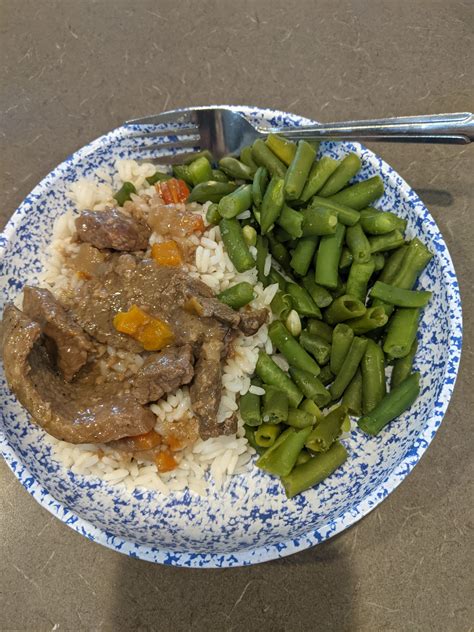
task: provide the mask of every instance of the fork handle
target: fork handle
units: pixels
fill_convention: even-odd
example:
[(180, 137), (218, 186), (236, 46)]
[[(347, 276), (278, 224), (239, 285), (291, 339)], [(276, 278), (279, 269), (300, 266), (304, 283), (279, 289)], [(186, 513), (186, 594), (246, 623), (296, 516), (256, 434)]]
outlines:
[(356, 138), (374, 141), (461, 144), (467, 144), (474, 141), (474, 117), (473, 113), (452, 113), (365, 120), (329, 123), (311, 126), (302, 126), (295, 128), (262, 128), (258, 130), (264, 134), (273, 133), (282, 133), (288, 138), (296, 140), (323, 139), (327, 140)]

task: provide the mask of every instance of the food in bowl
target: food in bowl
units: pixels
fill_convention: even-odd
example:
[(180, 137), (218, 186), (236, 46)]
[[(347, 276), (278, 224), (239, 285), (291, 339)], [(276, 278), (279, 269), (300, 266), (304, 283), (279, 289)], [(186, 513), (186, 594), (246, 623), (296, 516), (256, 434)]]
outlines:
[[(25, 287), (21, 310), (11, 305), (4, 311), (3, 354), (8, 383), (36, 422), (54, 437), (56, 454), (75, 470), (129, 486), (151, 486), (163, 491), (187, 487), (203, 494), (205, 469), (220, 483), (224, 476), (246, 468), (254, 451), (261, 452), (256, 465), (281, 479), (290, 497), (323, 480), (348, 457), (340, 435), (351, 428), (348, 413), (359, 416), (359, 428), (373, 435), (412, 404), (418, 393), (418, 374), (411, 374), (418, 319), (431, 294), (411, 289), (432, 256), (417, 238), (406, 244), (403, 234), (405, 222), (394, 214), (369, 207), (384, 191), (380, 177), (351, 184), (361, 165), (354, 153), (338, 162), (325, 155), (315, 162), (316, 148), (303, 140), (297, 145), (277, 136), (244, 149), (239, 159), (225, 156), (217, 165), (206, 153), (173, 168), (174, 174), (158, 171), (153, 165), (122, 161), (117, 164), (121, 182), (119, 190), (78, 181), (72, 189), (81, 215), (59, 219), (41, 288)], [(386, 395), (386, 361), (393, 362), (392, 390)]]

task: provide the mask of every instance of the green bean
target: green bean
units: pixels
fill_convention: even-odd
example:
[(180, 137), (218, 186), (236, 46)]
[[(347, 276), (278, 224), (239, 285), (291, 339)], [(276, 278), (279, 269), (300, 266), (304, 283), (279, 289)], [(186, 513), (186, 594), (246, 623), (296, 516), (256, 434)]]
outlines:
[(303, 394), (298, 387), (294, 384), (290, 378), (264, 351), (260, 350), (256, 367), (256, 372), (265, 384), (275, 386), (287, 394), (289, 405), (293, 407), (297, 407), (303, 398)]
[(218, 169), (212, 169), (212, 176), (211, 180), (224, 183), (229, 182), (229, 177), (222, 171)]
[(353, 330), (355, 335), (361, 335), (384, 326), (388, 322), (388, 317), (383, 307), (381, 306), (374, 306), (367, 308), (366, 312), (360, 317), (346, 321), (346, 324)]
[[(194, 187), (194, 183), (191, 175), (190, 166), (188, 165), (174, 165), (172, 168), (173, 173), (173, 177), (184, 180), (190, 187)], [(212, 177), (207, 179), (213, 179)]]
[(275, 295), (270, 304), (273, 313), (278, 319), (284, 320), (288, 317), (293, 308), (291, 297), (287, 294), (280, 290)]
[(314, 401), (310, 399), (305, 399), (300, 405), (300, 409), (311, 414), (315, 418), (317, 423), (323, 419), (323, 415), (320, 409)]
[(218, 166), (223, 172), (229, 176), (234, 179), (244, 180), (248, 180), (252, 181), (254, 174), (254, 170), (246, 165), (235, 158), (230, 156), (226, 156), (219, 160)]
[(270, 284), (278, 284), (279, 288), (283, 291), (286, 291), (287, 283), (286, 279), (272, 266), (268, 277), (269, 283)]
[(264, 166), (272, 176), (279, 178), (284, 178), (287, 170), (285, 165), (267, 146), (263, 140), (257, 139), (252, 146), (252, 157), (259, 166)]
[(318, 376), (321, 383), (325, 386), (327, 386), (333, 382), (335, 378), (335, 376), (332, 372), (329, 365), (324, 365), (321, 369), (320, 375)]
[(314, 426), (316, 422), (316, 417), (311, 414), (310, 413), (300, 409), (290, 409), (288, 413), (287, 425), (299, 429)]
[(302, 492), (316, 485), (328, 477), (338, 468), (342, 465), (347, 458), (348, 454), (344, 446), (340, 443), (336, 441), (327, 452), (321, 453), (302, 464), (294, 468), (289, 475), (282, 477), (282, 481), (287, 498), (292, 498)]
[(338, 221), (337, 217), (337, 213), (333, 210), (320, 206), (315, 205), (314, 207), (310, 207), (301, 212), (302, 220), (302, 233), (306, 236), (335, 234)]
[(334, 329), (332, 338), (332, 342), (330, 358), (330, 367), (333, 374), (337, 375), (341, 369), (342, 366), (351, 346), (354, 336), (354, 332), (347, 324), (339, 323)]
[(271, 253), (273, 257), (283, 269), (284, 271), (288, 273), (291, 271), (290, 262), (290, 256), (286, 246), (276, 240), (273, 234), (273, 230), (267, 234), (267, 237)]
[(374, 272), (375, 265), (373, 257), (366, 263), (353, 263), (349, 271), (346, 286), (346, 290), (348, 294), (356, 298), (362, 302), (365, 302), (368, 284)]
[[(276, 240), (280, 242), (285, 244), (288, 242), (292, 242), (294, 241), (291, 235), (284, 229), (280, 226), (278, 225), (273, 229), (273, 233)], [(277, 221), (278, 224), (281, 218), (281, 214), (280, 217)], [(283, 215), (283, 211), (282, 209), (282, 213)]]
[(362, 386), (362, 406), (364, 415), (372, 411), (384, 397), (386, 393), (385, 364), (385, 359), (383, 349), (374, 341), (369, 339), (367, 342), (366, 350), (361, 362)]
[(362, 413), (362, 374), (359, 368), (353, 378), (344, 392), (342, 399), (342, 403), (350, 413), (356, 416), (360, 416)]
[(340, 297), (347, 293), (346, 290), (346, 283), (342, 280), (340, 276), (338, 275), (337, 285), (336, 288), (333, 288), (329, 290), (333, 298), (333, 300)]
[(382, 235), (373, 236), (368, 240), (370, 245), (370, 252), (374, 253), (396, 249), (404, 244), (404, 237), (402, 233), (397, 229), (389, 233)]
[(432, 295), (432, 292), (428, 291), (407, 290), (377, 281), (374, 285), (371, 290), (370, 296), (399, 307), (425, 307)]
[(340, 369), (333, 383), (329, 389), (333, 400), (338, 400), (351, 381), (355, 374), (366, 349), (367, 343), (367, 339), (356, 337), (354, 337), (348, 352)]
[(339, 223), (349, 226), (355, 225), (360, 220), (360, 213), (354, 209), (334, 201), (331, 199), (315, 196), (310, 204), (310, 208), (322, 207), (330, 210), (336, 213)]
[(210, 181), (208, 182), (200, 183), (194, 187), (189, 196), (187, 202), (197, 202), (203, 204), (208, 201), (218, 203), (222, 197), (229, 194), (237, 188), (237, 184), (230, 182), (225, 183), (225, 182)]
[(247, 282), (241, 282), (228, 288), (217, 295), (217, 298), (223, 303), (235, 309), (239, 309), (253, 300), (254, 296), (253, 286)]
[(169, 180), (171, 177), (169, 173), (167, 173), (156, 171), (153, 175), (146, 178), (147, 182), (151, 185), (153, 185), (157, 183), (157, 182)]
[(249, 209), (252, 203), (251, 185), (242, 185), (231, 193), (223, 197), (219, 202), (219, 214), (223, 217), (229, 219), (235, 217), (240, 214)]
[(301, 315), (316, 318), (321, 318), (322, 316), (320, 310), (307, 291), (295, 283), (288, 282), (286, 286), (286, 290), (291, 297), (294, 309)]
[(336, 298), (326, 310), (324, 316), (325, 321), (329, 324), (332, 325), (348, 320), (352, 318), (356, 318), (364, 314), (366, 309), (364, 304), (359, 300), (353, 296), (346, 294)]
[(293, 252), (290, 265), (299, 276), (305, 276), (307, 273), (313, 259), (319, 239), (319, 237), (304, 237), (299, 240), (297, 245)]
[(364, 231), (372, 235), (378, 235), (385, 234), (397, 229), (403, 232), (406, 228), (407, 221), (390, 212), (380, 211), (371, 207), (360, 211), (360, 223)]
[(258, 166), (254, 161), (252, 157), (252, 148), (250, 144), (241, 150), (240, 155), (240, 161), (247, 166), (254, 172), (257, 170)]
[(329, 412), (318, 424), (311, 432), (305, 444), (305, 446), (313, 452), (326, 452), (338, 437), (341, 433), (341, 427), (347, 417), (347, 411), (345, 406), (339, 406)]
[(252, 427), (260, 425), (262, 423), (261, 410), (261, 396), (248, 392), (240, 397), (239, 402), (239, 408), (240, 414), (245, 424)]
[(290, 238), (300, 238), (303, 234), (302, 226), (303, 220), (303, 215), (299, 212), (291, 208), (286, 204), (284, 204), (277, 221), (278, 225), (284, 229)]
[(206, 157), (202, 156), (189, 164), (188, 168), (189, 172), (189, 176), (193, 185), (194, 186), (200, 183), (205, 182), (212, 180), (212, 168), (210, 163)]
[(352, 265), (353, 261), (353, 257), (350, 251), (347, 247), (344, 246), (342, 250), (341, 255), (339, 262), (339, 269), (343, 270), (350, 267)]
[(410, 375), (403, 381), (392, 389), (376, 407), (369, 413), (358, 420), (359, 427), (365, 432), (371, 435), (377, 435), (384, 426), (407, 410), (414, 402), (419, 394), (419, 385), (420, 373), (415, 373)]
[(276, 134), (269, 134), (264, 142), (267, 146), (279, 159), (281, 161), (287, 165), (290, 165), (296, 153), (297, 149), (296, 143)]
[(286, 422), (288, 415), (288, 411), (289, 407), (287, 394), (276, 387), (270, 385), (265, 387), (265, 394), (263, 397), (263, 405), (262, 414), (263, 422), (267, 423), (276, 424)]
[(257, 233), (255, 229), (252, 225), (248, 224), (245, 224), (242, 229), (243, 236), (245, 241), (248, 246), (256, 246), (257, 238)]
[(371, 257), (371, 245), (369, 241), (361, 227), (360, 223), (359, 223), (347, 228), (346, 233), (346, 242), (353, 257), (354, 263), (366, 263), (370, 261)]
[(360, 210), (367, 207), (384, 193), (384, 186), (382, 178), (378, 175), (368, 179), (354, 184), (331, 196), (330, 200), (347, 206), (353, 209)]
[(312, 458), (308, 451), (307, 452), (304, 448), (298, 456), (295, 466), (296, 467), (305, 463), (310, 460)]
[(310, 172), (305, 186), (301, 195), (301, 201), (306, 202), (321, 189), (326, 182), (337, 168), (339, 164), (338, 161), (328, 156), (324, 156), (314, 164)]
[(259, 167), (256, 171), (253, 179), (252, 188), (252, 196), (254, 204), (259, 209), (262, 203), (264, 194), (268, 184), (269, 178), (268, 171), (263, 167)]
[(383, 349), (389, 355), (394, 358), (401, 358), (409, 354), (411, 348), (416, 337), (420, 313), (420, 308), (398, 308), (391, 318), (387, 328), (387, 333)]
[(208, 208), (206, 212), (206, 220), (209, 224), (214, 225), (220, 224), (219, 223), (221, 219), (222, 219), (219, 213), (218, 208), (218, 204), (214, 203), (211, 203)]
[(288, 331), (281, 321), (273, 321), (268, 328), (268, 335), (273, 344), (284, 356), (288, 361), (290, 365), (309, 372), (314, 375), (318, 375), (320, 371), (319, 365), (316, 362), (303, 348)]
[(421, 241), (416, 238), (409, 243), (404, 257), (394, 277), (390, 280), (384, 279), (379, 279), (402, 289), (412, 289), (418, 277), (429, 262), (433, 256), (424, 245)]
[(337, 224), (335, 235), (324, 235), (321, 239), (317, 253), (316, 260), (315, 282), (318, 284), (328, 288), (336, 288), (338, 283), (338, 266), (341, 254), (345, 231), (345, 227), (341, 224)]
[(385, 265), (385, 256), (381, 253), (374, 253), (376, 254), (372, 255), (372, 260), (374, 264), (374, 272), (378, 272), (382, 271)]
[(256, 247), (257, 253), (256, 258), (257, 278), (263, 285), (265, 287), (270, 284), (269, 273), (265, 275), (266, 269), (267, 257), (269, 253), (268, 246), (268, 240), (260, 235), (257, 236)]
[(262, 454), (264, 451), (264, 449), (258, 445), (255, 439), (255, 434), (254, 430), (246, 425), (244, 426), (245, 436), (249, 444), (258, 454)]
[(318, 307), (322, 308), (326, 307), (331, 304), (333, 299), (330, 293), (325, 288), (321, 286), (316, 284), (313, 278), (314, 275), (310, 273), (303, 278), (302, 281), (303, 286), (309, 294)]
[(309, 320), (308, 322), (307, 329), (309, 333), (319, 336), (328, 342), (332, 343), (333, 332), (333, 328), (326, 323), (320, 320)]
[(385, 263), (383, 270), (380, 275), (378, 280), (387, 283), (391, 284), (393, 279), (397, 273), (400, 268), (402, 261), (404, 258), (409, 246), (408, 245), (404, 245), (390, 253)]
[(188, 165), (199, 158), (203, 157), (206, 158), (212, 165), (214, 162), (214, 158), (212, 154), (209, 150), (205, 149), (207, 150), (202, 150), (198, 152), (193, 153), (191, 156), (183, 161), (183, 164), (187, 166)]
[(126, 181), (119, 190), (113, 197), (117, 202), (119, 206), (123, 206), (125, 202), (131, 200), (131, 193), (136, 194), (137, 192), (135, 186), (130, 182)]
[(297, 145), (297, 149), (295, 155), (288, 168), (285, 177), (284, 191), (286, 199), (292, 200), (296, 200), (300, 197), (315, 158), (316, 153), (313, 147), (304, 140), (300, 140)]
[(289, 474), (293, 468), (302, 449), (311, 431), (311, 427), (304, 428), (300, 430), (290, 427), (282, 434), (286, 435), (283, 441), (273, 450), (265, 452), (256, 462), (256, 466), (276, 476), (285, 476)]
[(318, 406), (323, 407), (327, 405), (331, 399), (330, 392), (325, 387), (323, 383), (316, 377), (312, 373), (290, 366), (289, 372), (292, 378), (306, 398), (313, 400)]
[(278, 424), (262, 423), (255, 431), (255, 441), (259, 447), (268, 448), (274, 445), (278, 437), (281, 433), (281, 428)]
[(413, 362), (417, 351), (418, 345), (416, 338), (412, 345), (408, 354), (402, 358), (397, 359), (394, 364), (390, 384), (392, 389), (398, 385), (406, 379), (410, 374), (412, 370)]
[(357, 174), (361, 167), (361, 159), (354, 153), (350, 153), (340, 162), (336, 170), (333, 172), (319, 192), (319, 195), (323, 197), (328, 197), (337, 193), (346, 186), (351, 179)]
[(222, 239), (228, 255), (238, 272), (243, 272), (252, 268), (255, 266), (255, 262), (243, 237), (242, 230), (238, 220), (234, 219), (229, 219), (223, 218), (219, 224)]
[(331, 350), (331, 345), (325, 340), (319, 336), (318, 336), (305, 331), (300, 334), (299, 342), (304, 349), (313, 355), (319, 365), (324, 365), (329, 361)]
[(282, 209), (284, 201), (284, 190), (283, 192), (284, 181), (282, 178), (272, 177), (263, 197), (261, 208), (261, 226), (262, 234), (267, 233), (278, 219)]

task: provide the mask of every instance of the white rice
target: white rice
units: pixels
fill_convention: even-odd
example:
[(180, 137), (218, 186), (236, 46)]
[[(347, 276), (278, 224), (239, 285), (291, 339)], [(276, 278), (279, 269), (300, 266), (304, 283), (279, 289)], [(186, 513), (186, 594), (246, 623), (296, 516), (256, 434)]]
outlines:
[[(47, 435), (54, 448), (54, 456), (74, 473), (99, 478), (111, 484), (121, 484), (129, 493), (138, 488), (146, 488), (166, 494), (187, 489), (200, 495), (208, 493), (210, 489), (221, 489), (229, 477), (248, 470), (253, 451), (244, 435), (243, 422), (238, 413), (238, 397), (250, 390), (256, 394), (263, 394), (263, 389), (250, 385), (250, 377), (254, 372), (259, 350), (263, 348), (270, 354), (272, 349), (265, 325), (253, 336), (238, 335), (234, 343), (234, 354), (223, 367), (222, 396), (218, 414), (218, 422), (223, 422), (237, 412), (238, 428), (236, 435), (201, 440), (175, 456), (179, 461), (178, 467), (170, 473), (158, 473), (156, 466), (148, 462), (140, 462), (113, 451), (105, 445), (74, 445), (57, 440)], [(189, 266), (190, 274), (204, 282), (216, 293), (238, 282), (247, 281), (255, 287), (255, 298), (249, 305), (254, 308), (268, 307), (278, 289), (277, 283), (264, 288), (257, 280), (256, 269), (238, 274), (223, 248), (219, 227), (208, 227), (201, 237), (194, 236), (196, 247), (194, 264)], [(118, 176), (111, 176), (101, 170), (93, 180), (82, 180), (72, 185), (70, 195), (78, 210), (89, 208), (101, 210), (114, 203), (112, 193), (125, 181), (132, 181), (140, 194), (153, 195), (154, 189), (150, 188), (145, 178), (155, 173), (155, 166), (148, 164), (139, 164), (131, 160), (118, 160), (116, 164)], [(68, 211), (56, 221), (51, 245), (48, 251), (41, 282), (58, 295), (83, 283), (74, 276), (66, 266), (64, 261), (78, 249), (71, 238), (75, 231), (74, 221), (76, 214)], [(157, 419), (157, 427), (164, 421), (175, 421), (192, 413), (188, 387), (183, 387), (150, 406)], [(106, 347), (101, 362), (104, 374), (113, 369), (124, 377), (135, 372), (143, 361), (140, 356)], [(197, 208), (205, 219), (208, 204)], [(153, 234), (149, 243), (160, 241), (160, 235)], [(143, 203), (143, 198), (136, 196), (135, 203)], [(270, 258), (265, 263), (266, 269), (271, 262)]]

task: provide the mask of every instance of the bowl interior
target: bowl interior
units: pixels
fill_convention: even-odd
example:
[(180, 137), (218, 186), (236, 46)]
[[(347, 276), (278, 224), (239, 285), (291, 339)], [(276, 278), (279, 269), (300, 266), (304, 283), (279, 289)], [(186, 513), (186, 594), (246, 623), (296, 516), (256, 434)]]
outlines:
[[(435, 223), (415, 193), (386, 163), (360, 144), (325, 142), (319, 151), (337, 158), (352, 150), (361, 157), (363, 166), (359, 179), (379, 174), (384, 178), (385, 194), (376, 205), (385, 210), (392, 210), (408, 220), (407, 235), (419, 237), (435, 255), (418, 282), (419, 287), (433, 291), (433, 298), (424, 312), (419, 332), (419, 350), (416, 357), (416, 369), (421, 372), (421, 395), (411, 409), (377, 437), (370, 438), (355, 430), (345, 442), (350, 454), (349, 461), (325, 482), (292, 500), (287, 500), (278, 481), (254, 468), (247, 474), (233, 477), (225, 490), (212, 490), (209, 496), (202, 498), (187, 492), (164, 497), (157, 492), (136, 491), (132, 494), (99, 480), (75, 475), (51, 458), (51, 448), (42, 430), (29, 423), (27, 415), (8, 390), (2, 370), (0, 377), (0, 396), (2, 403), (2, 445), (7, 461), (21, 481), (38, 500), (63, 520), (87, 536), (129, 554), (163, 562), (194, 565), (228, 565), (248, 563), (282, 555), (325, 539), (360, 518), (383, 499), (411, 470), (433, 437), (446, 409), (456, 376), (461, 344), (461, 313), (457, 282), (447, 249)], [(40, 256), (50, 240), (54, 218), (73, 206), (67, 195), (71, 182), (83, 176), (90, 177), (97, 167), (112, 169), (116, 157), (130, 157), (133, 145), (122, 127), (78, 151), (48, 175), (23, 202), (0, 241), (3, 250), (1, 304), (13, 300), (26, 282), (34, 283), (41, 268)], [(256, 120), (274, 124), (299, 125), (308, 121), (299, 117), (268, 110), (238, 107)]]

